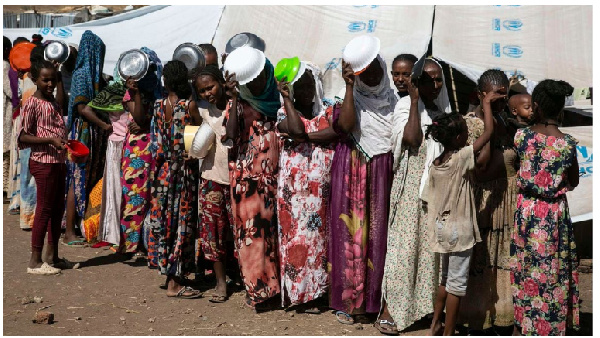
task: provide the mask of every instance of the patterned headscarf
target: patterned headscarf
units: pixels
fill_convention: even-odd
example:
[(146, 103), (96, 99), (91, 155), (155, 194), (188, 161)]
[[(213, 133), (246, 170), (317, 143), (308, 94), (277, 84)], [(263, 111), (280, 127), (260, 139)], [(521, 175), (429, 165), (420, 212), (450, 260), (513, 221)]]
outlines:
[(246, 85), (240, 86), (240, 97), (247, 102), (256, 110), (266, 116), (276, 118), (278, 110), (281, 106), (280, 96), (274, 76), (274, 68), (269, 59), (266, 59), (264, 70), (265, 68), (267, 81), (263, 93), (258, 96), (254, 96), (247, 87)]
[(143, 52), (149, 57), (150, 63), (156, 66), (156, 73), (148, 73), (138, 82), (139, 88), (145, 91), (154, 93), (154, 100), (159, 99), (163, 97), (163, 90), (161, 82), (163, 67), (162, 62), (154, 51), (146, 47), (142, 47), (141, 50)]
[(82, 104), (86, 104), (93, 100), (99, 92), (99, 88), (102, 75), (105, 51), (105, 45), (101, 39), (89, 30), (85, 30), (79, 45), (79, 50), (75, 68), (72, 77), (71, 91), (68, 109), (68, 127), (70, 130), (74, 117), (78, 117), (77, 105)]
[(125, 83), (120, 76), (118, 70), (118, 63), (113, 72), (113, 80), (101, 91), (98, 94), (93, 100), (88, 103), (88, 105), (98, 111), (122, 111), (123, 109), (122, 99), (125, 94), (126, 90)]

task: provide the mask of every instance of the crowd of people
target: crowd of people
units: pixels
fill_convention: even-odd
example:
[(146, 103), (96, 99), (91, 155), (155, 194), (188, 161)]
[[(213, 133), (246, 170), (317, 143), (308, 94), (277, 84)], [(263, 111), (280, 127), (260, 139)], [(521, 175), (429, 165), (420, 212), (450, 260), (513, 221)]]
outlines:
[[(381, 333), (395, 335), (432, 313), (431, 335), (454, 335), (457, 323), (474, 330), (514, 326), (514, 334), (559, 335), (579, 326), (578, 264), (566, 193), (579, 184), (575, 138), (558, 130), (558, 116), (574, 88), (564, 81), (542, 80), (530, 94), (514, 92), (504, 71), (486, 70), (477, 81), (478, 106), (464, 116), (451, 108), (442, 67), (434, 58), (425, 58), (422, 75), (410, 77), (417, 58), (407, 53), (395, 57), (390, 72), (379, 54), (360, 72), (344, 61), (341, 68), (346, 90), (333, 104), (325, 102), (320, 68), (309, 61), (295, 79), (276, 79), (272, 62), (259, 50), (244, 46), (223, 57), (225, 70), (233, 59), (257, 75), (242, 82), (219, 66), (219, 54), (211, 44), (201, 44), (207, 65), (191, 69), (176, 59), (163, 64), (154, 51), (141, 46), (151, 65), (143, 79), (121, 78), (116, 67), (110, 78), (104, 68), (105, 43), (88, 29), (63, 64), (44, 60), (44, 43), (20, 38), (12, 42), (4, 36), (4, 190), (10, 200), (9, 213), (20, 214), (20, 228), (32, 230), (32, 253), (26, 272), (41, 275), (55, 275), (79, 265), (59, 256), (59, 246), (109, 246), (117, 254), (137, 255), (165, 277), (166, 296), (190, 299), (205, 297), (217, 304), (229, 300), (228, 278), (241, 280), (246, 292), (246, 305), (255, 311), (303, 305), (308, 313), (320, 313), (319, 302), (325, 301), (342, 324), (372, 322)], [(216, 140), (202, 161), (190, 157), (184, 146), (185, 126), (209, 125)], [(217, 286), (206, 293), (194, 288), (187, 277), (207, 268), (213, 271)], [(83, 164), (68, 158), (67, 140), (78, 140), (88, 147), (90, 154)], [(30, 58), (9, 63), (9, 55), (26, 43)]]

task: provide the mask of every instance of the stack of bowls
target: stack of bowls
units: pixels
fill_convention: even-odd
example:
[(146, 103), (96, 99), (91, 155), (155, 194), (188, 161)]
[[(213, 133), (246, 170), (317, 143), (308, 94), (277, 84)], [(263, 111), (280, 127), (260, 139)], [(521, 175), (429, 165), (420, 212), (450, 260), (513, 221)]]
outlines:
[(216, 135), (210, 126), (206, 123), (202, 123), (202, 126), (186, 126), (184, 130), (184, 146), (188, 153), (190, 157), (195, 158), (201, 159), (207, 156), (208, 152), (212, 147), (216, 139)]

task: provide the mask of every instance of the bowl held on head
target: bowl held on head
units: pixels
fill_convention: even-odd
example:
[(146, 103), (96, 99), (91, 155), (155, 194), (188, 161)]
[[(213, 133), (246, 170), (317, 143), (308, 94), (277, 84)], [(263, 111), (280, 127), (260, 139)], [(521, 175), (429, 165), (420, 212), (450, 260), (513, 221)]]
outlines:
[(356, 76), (365, 71), (370, 64), (377, 56), (380, 50), (380, 40), (376, 37), (368, 35), (362, 35), (351, 40), (346, 46), (343, 52), (343, 60), (351, 66)]
[(9, 61), (10, 65), (13, 69), (17, 71), (21, 70), (23, 71), (27, 71), (31, 68), (30, 56), (31, 52), (36, 46), (35, 44), (26, 42), (18, 44), (11, 49), (9, 56)]
[(195, 158), (201, 159), (207, 156), (208, 152), (212, 147), (216, 140), (216, 135), (210, 126), (206, 123), (202, 123), (202, 126), (186, 126), (184, 130), (184, 145), (190, 157)]
[(417, 79), (422, 75), (424, 67), (425, 60), (427, 57), (427, 53), (425, 53), (422, 57), (417, 60), (413, 66), (412, 71), (411, 78), (413, 79)]
[(226, 47), (226, 53), (228, 54), (234, 51), (235, 49), (246, 46), (254, 48), (259, 50), (264, 53), (265, 49), (265, 42), (261, 38), (256, 35), (252, 33), (246, 32), (242, 32), (244, 33), (239, 33), (235, 35), (227, 42)]
[(117, 62), (119, 75), (123, 79), (131, 78), (137, 81), (143, 78), (146, 74), (149, 69), (150, 61), (147, 55), (142, 51), (138, 49), (133, 49), (125, 52), (121, 54)]
[(254, 48), (245, 46), (238, 48), (228, 55), (224, 65), (224, 70), (231, 74), (235, 73), (235, 77), (241, 86), (250, 82), (260, 74), (264, 68), (266, 60), (264, 53)]
[(46, 46), (44, 50), (44, 56), (45, 60), (50, 61), (55, 61), (62, 64), (67, 60), (70, 54), (70, 48), (65, 42), (56, 40), (54, 41), (50, 41)]
[(201, 48), (196, 45), (192, 43), (183, 43), (176, 48), (173, 55), (172, 59), (181, 61), (185, 64), (190, 76), (192, 73), (194, 68), (204, 68), (206, 64), (205, 56)]
[(78, 164), (86, 162), (89, 155), (89, 148), (79, 141), (75, 140), (70, 140), (66, 142), (67, 154), (67, 159), (72, 162)]
[(294, 57), (290, 58), (285, 58), (280, 60), (277, 64), (274, 70), (274, 75), (278, 81), (282, 81), (285, 77), (290, 84), (294, 84), (304, 73), (306, 69), (306, 64), (300, 61), (298, 57)]

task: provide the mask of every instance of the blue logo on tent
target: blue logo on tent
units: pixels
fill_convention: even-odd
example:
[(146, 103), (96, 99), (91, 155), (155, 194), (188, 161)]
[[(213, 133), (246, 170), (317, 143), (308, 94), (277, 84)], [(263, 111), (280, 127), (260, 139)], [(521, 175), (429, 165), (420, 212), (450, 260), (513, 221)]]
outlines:
[(364, 22), (351, 22), (348, 26), (348, 30), (351, 32), (359, 32), (366, 29), (367, 24)]
[(501, 27), (500, 24), (500, 20), (499, 18), (495, 18), (494, 20), (493, 18), (492, 28), (493, 30), (500, 31)]
[(51, 29), (52, 28), (47, 27), (43, 27), (42, 29), (41, 27), (38, 33), (41, 35), (46, 35), (50, 33)]
[(377, 20), (369, 20), (367, 32), (371, 33), (374, 32), (377, 24)]
[(500, 44), (498, 43), (493, 43), (492, 48), (492, 55), (496, 57), (500, 57), (501, 55), (500, 48)]
[(341, 62), (342, 59), (340, 58), (332, 58), (330, 62), (326, 63), (325, 68), (326, 70), (330, 70), (335, 69), (338, 67)]
[(523, 25), (523, 23), (520, 19), (517, 19), (513, 20), (505, 20), (503, 21), (503, 25), (507, 30), (514, 31), (519, 31)]
[(359, 8), (366, 7), (370, 6), (373, 10), (373, 8), (376, 8), (380, 5), (354, 5), (353, 7)]
[(503, 54), (509, 57), (514, 58), (519, 58), (522, 56), (523, 52), (522, 48), (520, 46), (512, 45), (506, 45), (508, 46), (504, 46), (502, 50)]
[(52, 31), (52, 35), (53, 35), (60, 38), (68, 38), (72, 36), (72, 30), (69, 28), (63, 27), (59, 27), (61, 28), (54, 28)]

